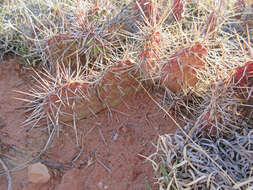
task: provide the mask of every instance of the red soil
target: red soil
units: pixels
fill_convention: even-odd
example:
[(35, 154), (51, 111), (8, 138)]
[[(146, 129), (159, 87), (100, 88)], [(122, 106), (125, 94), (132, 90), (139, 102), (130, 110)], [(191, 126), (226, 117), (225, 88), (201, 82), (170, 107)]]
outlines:
[[(148, 156), (157, 150), (151, 143), (156, 143), (159, 134), (170, 133), (174, 132), (176, 128), (172, 121), (167, 118), (164, 118), (164, 114), (148, 96), (144, 93), (139, 93), (137, 96), (125, 101), (125, 103), (113, 108), (110, 112), (106, 110), (88, 119), (81, 120), (77, 122), (79, 146), (77, 146), (74, 130), (68, 127), (64, 127), (58, 136), (55, 136), (54, 140), (40, 159), (48, 168), (51, 175), (51, 179), (47, 184), (39, 185), (30, 183), (27, 178), (27, 168), (11, 173), (12, 179), (13, 190), (19, 190), (23, 189), (30, 190), (62, 190), (66, 189), (79, 190), (97, 190), (101, 189), (118, 190), (125, 190), (146, 189), (144, 183), (145, 181), (151, 185), (156, 181), (154, 172), (152, 168), (151, 162), (145, 160), (141, 155)], [(0, 155), (11, 155), (10, 159), (4, 159), (10, 169), (14, 167), (9, 162), (11, 159), (17, 166), (34, 157), (40, 152), (48, 137), (47, 132), (39, 128), (28, 131), (31, 126), (21, 127), (21, 123), (25, 120), (24, 108), (20, 108), (26, 104), (19, 100), (13, 99), (13, 97), (24, 97), (13, 91), (14, 90), (26, 91), (31, 83), (31, 75), (20, 70), (17, 66), (14, 59), (0, 63), (0, 122), (5, 123), (4, 127), (0, 127)], [(0, 175), (0, 190), (7, 189), (7, 181), (5, 175)], [(159, 189), (154, 184), (152, 190)]]

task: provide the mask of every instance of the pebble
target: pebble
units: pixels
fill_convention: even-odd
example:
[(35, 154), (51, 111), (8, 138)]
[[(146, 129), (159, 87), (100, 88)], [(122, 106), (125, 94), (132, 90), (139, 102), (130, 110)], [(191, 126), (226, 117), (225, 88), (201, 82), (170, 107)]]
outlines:
[(100, 190), (101, 189), (103, 188), (103, 184), (100, 180), (100, 182), (98, 182), (98, 186)]
[(29, 182), (38, 184), (47, 183), (50, 179), (50, 175), (47, 167), (41, 163), (40, 162), (38, 163), (33, 164), (28, 167), (28, 178)]

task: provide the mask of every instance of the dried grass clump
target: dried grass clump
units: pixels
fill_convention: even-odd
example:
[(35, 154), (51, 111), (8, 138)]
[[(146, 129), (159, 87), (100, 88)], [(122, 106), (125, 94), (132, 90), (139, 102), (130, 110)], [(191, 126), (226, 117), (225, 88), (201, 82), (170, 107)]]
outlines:
[[(156, 155), (157, 161), (154, 165), (155, 170), (159, 173), (158, 182), (160, 189), (240, 189), (250, 189), (253, 187), (252, 174), (252, 168), (253, 164), (252, 159), (253, 153), (252, 134), (253, 130), (252, 125), (244, 123), (244, 129), (239, 132), (235, 132), (225, 136), (220, 136), (219, 138), (211, 137), (202, 133), (199, 131), (190, 136), (190, 139), (184, 135), (185, 133), (179, 132), (173, 135), (166, 135), (160, 136), (157, 147), (157, 151)], [(192, 126), (189, 125), (184, 128), (185, 132), (189, 133)]]
[(46, 39), (51, 36), (56, 32), (60, 31), (64, 31), (66, 28), (66, 19), (69, 19), (75, 10), (73, 6), (71, 6), (71, 1), (60, 1), (54, 2), (45, 0), (41, 1), (31, 0), (33, 1), (19, 0), (12, 1), (4, 1), (2, 6), (3, 22), (3, 31), (4, 33), (3, 40), (6, 46), (6, 51), (19, 55), (25, 58), (27, 58), (34, 63), (45, 62), (45, 57), (43, 57), (43, 44)]
[[(64, 54), (64, 50), (71, 49), (71, 54), (77, 54), (74, 52), (84, 52), (85, 44), (91, 41), (91, 36), (95, 39), (98, 32), (105, 28), (104, 24), (109, 20), (111, 16), (118, 12), (111, 10), (118, 10), (113, 6), (116, 4), (110, 4), (109, 1), (84, 1), (68, 1), (63, 0), (57, 1), (52, 1), (44, 0), (40, 1), (34, 0), (30, 1), (22, 0), (15, 0), (13, 1), (4, 1), (1, 7), (3, 17), (1, 18), (3, 27), (1, 31), (3, 34), (2, 40), (5, 47), (6, 51), (14, 53), (23, 57), (27, 58), (29, 62), (43, 64), (50, 63), (54, 65), (55, 59), (52, 60), (53, 55), (57, 55), (61, 58), (68, 55)], [(89, 31), (85, 39), (84, 33), (85, 25), (89, 24), (88, 29), (94, 29)], [(59, 44), (67, 44), (68, 45), (61, 45), (63, 49), (57, 48)], [(58, 39), (64, 35), (64, 40)], [(96, 42), (100, 42), (100, 39), (96, 39)], [(51, 48), (53, 52), (47, 50)], [(101, 43), (105, 43), (102, 40)], [(53, 47), (48, 47), (49, 45)]]

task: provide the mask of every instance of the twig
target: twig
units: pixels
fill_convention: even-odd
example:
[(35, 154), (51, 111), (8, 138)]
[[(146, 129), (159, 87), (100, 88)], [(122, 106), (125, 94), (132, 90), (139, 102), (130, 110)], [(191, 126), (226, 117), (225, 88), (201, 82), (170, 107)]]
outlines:
[(9, 170), (2, 159), (0, 157), (0, 163), (2, 166), (7, 176), (8, 186), (8, 190), (11, 190), (12, 188), (12, 182)]
[(107, 144), (103, 134), (99, 126), (98, 129), (98, 130), (101, 137), (105, 145), (107, 146)]
[(96, 154), (95, 156), (97, 161), (101, 166), (105, 168), (108, 173), (112, 174), (112, 173), (111, 169), (106, 166), (102, 161), (98, 160)]

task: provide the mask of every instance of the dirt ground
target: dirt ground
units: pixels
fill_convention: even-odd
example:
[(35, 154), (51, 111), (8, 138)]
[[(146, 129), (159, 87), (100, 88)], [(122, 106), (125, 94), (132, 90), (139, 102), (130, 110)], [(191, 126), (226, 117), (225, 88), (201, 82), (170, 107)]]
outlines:
[[(140, 93), (130, 100), (126, 100), (128, 107), (123, 104), (112, 109), (112, 117), (106, 109), (94, 117), (77, 121), (78, 135), (78, 143), (76, 139), (74, 131), (71, 127), (64, 127), (59, 136), (55, 136), (54, 140), (45, 153), (41, 156), (40, 161), (48, 167), (51, 177), (50, 181), (46, 184), (39, 185), (30, 183), (27, 177), (27, 167), (17, 171), (11, 172), (13, 190), (63, 190), (67, 189), (78, 190), (97, 190), (101, 189), (116, 190), (146, 190), (144, 182), (152, 184), (156, 181), (154, 172), (151, 163), (140, 155), (148, 156), (156, 150), (153, 144), (157, 142), (158, 134), (173, 133), (176, 128), (172, 121), (164, 116), (164, 114), (150, 99), (145, 93)], [(36, 128), (29, 130), (32, 126), (21, 126), (26, 117), (24, 109), (25, 103), (13, 97), (26, 98), (14, 91), (27, 91), (30, 87), (32, 83), (32, 79), (31, 75), (20, 69), (14, 58), (0, 63), (0, 155), (10, 169), (19, 166), (35, 157), (40, 152), (47, 140), (48, 136), (47, 131), (43, 128)], [(7, 190), (7, 182), (6, 175), (0, 175), (0, 190)], [(157, 185), (152, 185), (153, 190), (158, 189)]]

